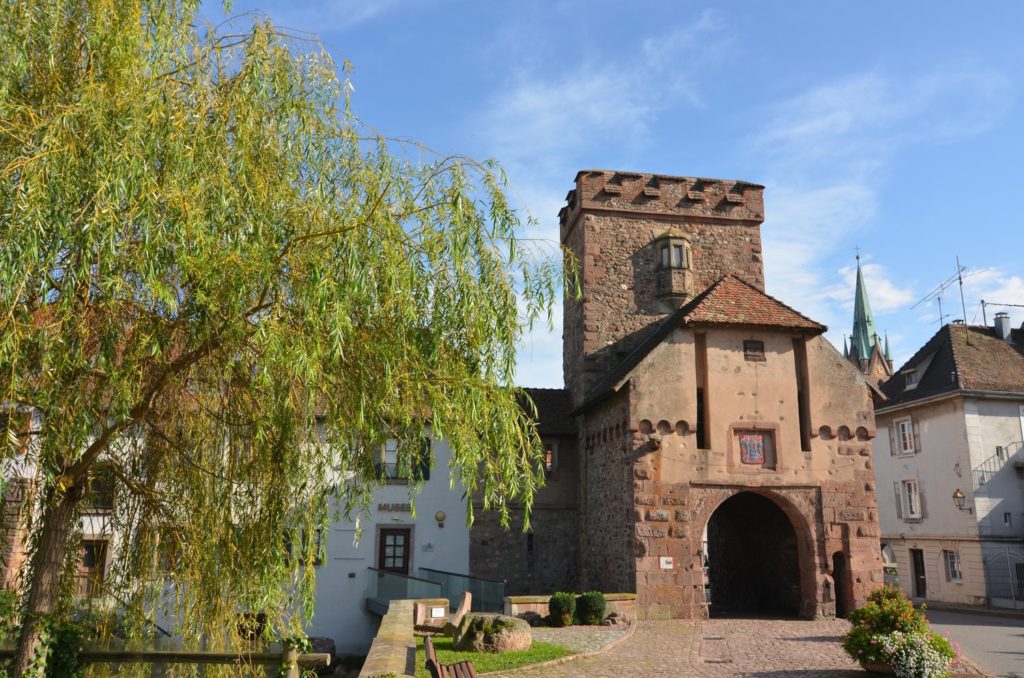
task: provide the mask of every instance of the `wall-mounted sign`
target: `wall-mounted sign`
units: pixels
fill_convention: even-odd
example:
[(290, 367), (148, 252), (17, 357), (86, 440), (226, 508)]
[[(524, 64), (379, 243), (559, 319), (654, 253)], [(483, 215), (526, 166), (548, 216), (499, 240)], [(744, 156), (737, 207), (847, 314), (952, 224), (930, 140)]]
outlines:
[(434, 550), (434, 545), (430, 542), (426, 542), (422, 544), (421, 548), (423, 552), (433, 552)]
[(383, 512), (411, 513), (411, 508), (408, 503), (378, 503), (378, 511)]
[(663, 570), (669, 570), (673, 569), (673, 558), (668, 556), (660, 556), (660, 568)]

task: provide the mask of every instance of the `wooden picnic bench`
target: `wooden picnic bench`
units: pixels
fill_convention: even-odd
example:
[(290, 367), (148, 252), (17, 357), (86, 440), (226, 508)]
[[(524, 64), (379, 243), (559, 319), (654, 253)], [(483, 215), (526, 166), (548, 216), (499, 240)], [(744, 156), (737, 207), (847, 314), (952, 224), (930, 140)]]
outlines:
[(435, 650), (431, 639), (428, 635), (424, 641), (426, 657), (426, 667), (433, 678), (477, 678), (471, 661), (463, 661), (448, 665), (440, 664), (437, 660)]

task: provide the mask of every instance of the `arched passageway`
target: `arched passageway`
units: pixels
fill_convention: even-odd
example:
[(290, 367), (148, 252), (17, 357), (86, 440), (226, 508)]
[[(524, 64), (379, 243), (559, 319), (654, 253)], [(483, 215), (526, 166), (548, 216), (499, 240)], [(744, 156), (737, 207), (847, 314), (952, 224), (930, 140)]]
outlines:
[(707, 525), (707, 549), (712, 617), (753, 614), (796, 616), (800, 613), (801, 590), (797, 537), (792, 522), (777, 504), (764, 496), (750, 492), (741, 492), (726, 500), (714, 511)]

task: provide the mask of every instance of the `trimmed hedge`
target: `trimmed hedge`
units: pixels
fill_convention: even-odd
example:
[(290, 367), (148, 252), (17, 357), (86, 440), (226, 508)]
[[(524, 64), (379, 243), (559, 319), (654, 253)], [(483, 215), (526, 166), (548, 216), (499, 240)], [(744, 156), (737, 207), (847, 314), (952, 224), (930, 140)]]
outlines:
[(561, 627), (571, 625), (573, 621), (576, 608), (576, 597), (574, 593), (557, 592), (549, 599), (549, 612), (550, 622), (552, 626)]
[(606, 600), (604, 594), (598, 591), (590, 591), (582, 594), (577, 598), (574, 618), (578, 624), (587, 625), (600, 625), (604, 620), (606, 609)]

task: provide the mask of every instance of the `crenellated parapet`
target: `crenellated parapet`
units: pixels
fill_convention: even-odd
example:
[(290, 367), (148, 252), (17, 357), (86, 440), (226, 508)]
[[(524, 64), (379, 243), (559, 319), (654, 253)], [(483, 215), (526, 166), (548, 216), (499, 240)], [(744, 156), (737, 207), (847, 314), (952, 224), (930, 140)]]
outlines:
[(640, 213), (677, 219), (686, 218), (702, 222), (727, 221), (740, 221), (760, 224), (764, 220), (763, 185), (740, 181), (603, 170), (582, 170), (576, 176), (576, 188), (567, 194), (567, 204), (559, 213), (563, 240), (582, 210)]

